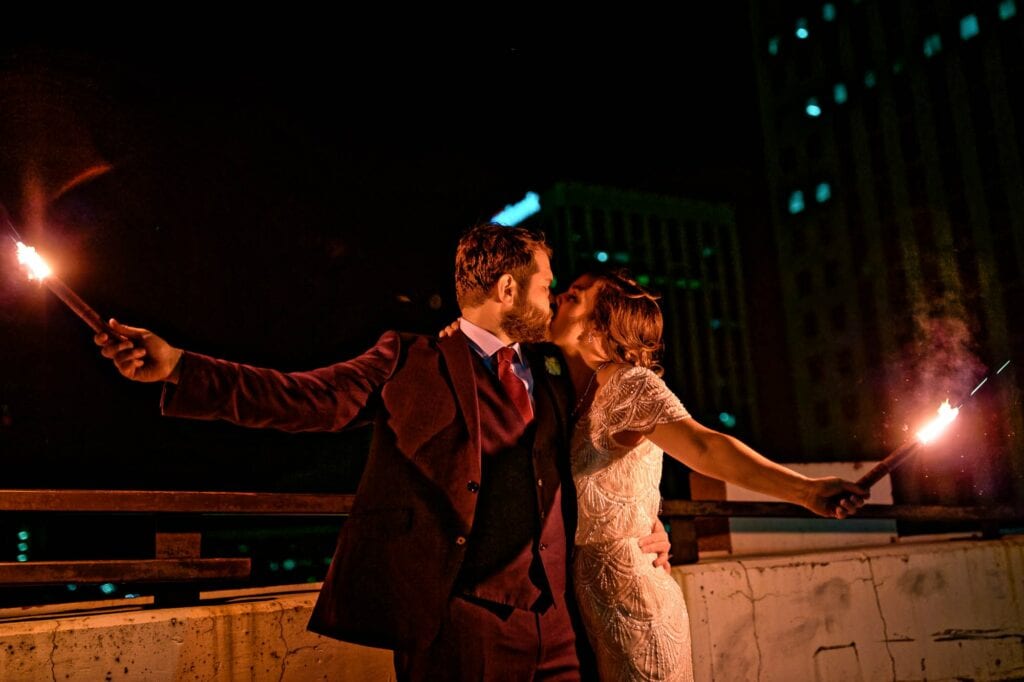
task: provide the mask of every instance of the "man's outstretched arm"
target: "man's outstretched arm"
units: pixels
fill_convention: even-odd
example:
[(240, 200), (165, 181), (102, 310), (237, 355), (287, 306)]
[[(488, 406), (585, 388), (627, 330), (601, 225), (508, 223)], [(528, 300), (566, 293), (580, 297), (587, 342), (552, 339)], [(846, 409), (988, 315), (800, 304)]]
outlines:
[(289, 373), (216, 359), (175, 348), (148, 330), (124, 326), (112, 320), (111, 327), (128, 340), (110, 340), (104, 334), (94, 337), (103, 355), (111, 359), (121, 374), (134, 381), (149, 382), (166, 381), (162, 409), (165, 415), (205, 419), (223, 419), (239, 425), (257, 428), (269, 427), (287, 431), (340, 430), (356, 421), (372, 396), (391, 375), (397, 365), (400, 342), (397, 333), (389, 332), (382, 336), (375, 346), (356, 358), (315, 370)]

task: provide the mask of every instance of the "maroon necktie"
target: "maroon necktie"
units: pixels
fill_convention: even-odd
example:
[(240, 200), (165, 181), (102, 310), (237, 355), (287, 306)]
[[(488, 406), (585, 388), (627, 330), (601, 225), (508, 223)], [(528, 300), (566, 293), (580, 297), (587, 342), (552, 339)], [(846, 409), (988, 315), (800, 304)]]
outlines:
[(513, 404), (522, 417), (525, 423), (529, 423), (533, 417), (533, 411), (529, 395), (524, 382), (513, 372), (512, 363), (515, 352), (512, 348), (507, 346), (502, 348), (496, 353), (497, 361), (497, 377), (510, 398)]

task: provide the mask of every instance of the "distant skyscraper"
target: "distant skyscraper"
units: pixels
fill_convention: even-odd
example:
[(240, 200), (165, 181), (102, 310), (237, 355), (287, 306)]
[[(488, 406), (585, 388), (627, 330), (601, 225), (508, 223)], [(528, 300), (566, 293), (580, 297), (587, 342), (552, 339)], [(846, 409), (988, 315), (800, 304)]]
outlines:
[(661, 294), (665, 325), (664, 378), (699, 419), (710, 426), (751, 437), (758, 433), (755, 388), (734, 211), (727, 205), (579, 184), (558, 184), (542, 195), (541, 203), (544, 228), (555, 251), (555, 271), (560, 278), (570, 278), (596, 267), (620, 265), (629, 269), (639, 283)]
[[(797, 424), (804, 450), (829, 453), (841, 448), (856, 456), (878, 456), (904, 436), (899, 423), (913, 419), (921, 404), (968, 391), (988, 364), (995, 368), (1009, 357), (1024, 363), (1024, 315), (1014, 313), (1024, 286), (1024, 31), (1017, 0), (972, 1), (854, 0), (815, 3), (751, 0), (750, 7), (772, 217), (778, 245), (787, 340), (793, 372)], [(993, 490), (1024, 497), (1024, 423), (1012, 373), (973, 404), (999, 419), (973, 417), (980, 426), (971, 441), (962, 434), (954, 446), (971, 457), (957, 476), (924, 478), (928, 464), (917, 461), (902, 478), (908, 498), (938, 497), (945, 502), (990, 500)]]

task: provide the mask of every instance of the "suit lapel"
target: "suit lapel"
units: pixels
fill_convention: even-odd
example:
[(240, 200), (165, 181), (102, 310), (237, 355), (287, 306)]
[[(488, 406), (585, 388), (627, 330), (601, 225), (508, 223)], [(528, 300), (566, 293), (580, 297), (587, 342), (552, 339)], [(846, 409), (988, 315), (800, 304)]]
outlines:
[(564, 387), (554, 385), (566, 370), (558, 352), (543, 352), (542, 348), (530, 345), (523, 348), (529, 363), (534, 383), (534, 399), (536, 407), (535, 412), (539, 429), (546, 426), (544, 422), (560, 430), (562, 434), (567, 433), (566, 397)]
[[(457, 331), (452, 336), (441, 339), (437, 344), (444, 359), (460, 411), (465, 421), (468, 441), (464, 456), (458, 456), (454, 462), (443, 462), (446, 471), (431, 471), (433, 480), (451, 482), (450, 490), (460, 490), (470, 481), (481, 481), (481, 458), (480, 415), (472, 352), (464, 335)], [(471, 496), (456, 494), (451, 500), (456, 510), (469, 526), (474, 514), (476, 500)], [(429, 396), (423, 396), (423, 400), (429, 400)]]

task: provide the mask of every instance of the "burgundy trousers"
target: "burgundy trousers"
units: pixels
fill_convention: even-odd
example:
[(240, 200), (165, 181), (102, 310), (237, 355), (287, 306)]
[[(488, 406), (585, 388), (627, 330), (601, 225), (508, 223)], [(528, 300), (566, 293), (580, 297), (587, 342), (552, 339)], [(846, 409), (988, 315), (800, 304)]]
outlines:
[(448, 610), (436, 639), (423, 650), (395, 651), (395, 666), (399, 682), (458, 681), (496, 681), (523, 682), (535, 680), (557, 682), (581, 680), (580, 659), (577, 653), (577, 644), (570, 615), (564, 603), (551, 606), (542, 613), (502, 606), (461, 596), (449, 599)]

